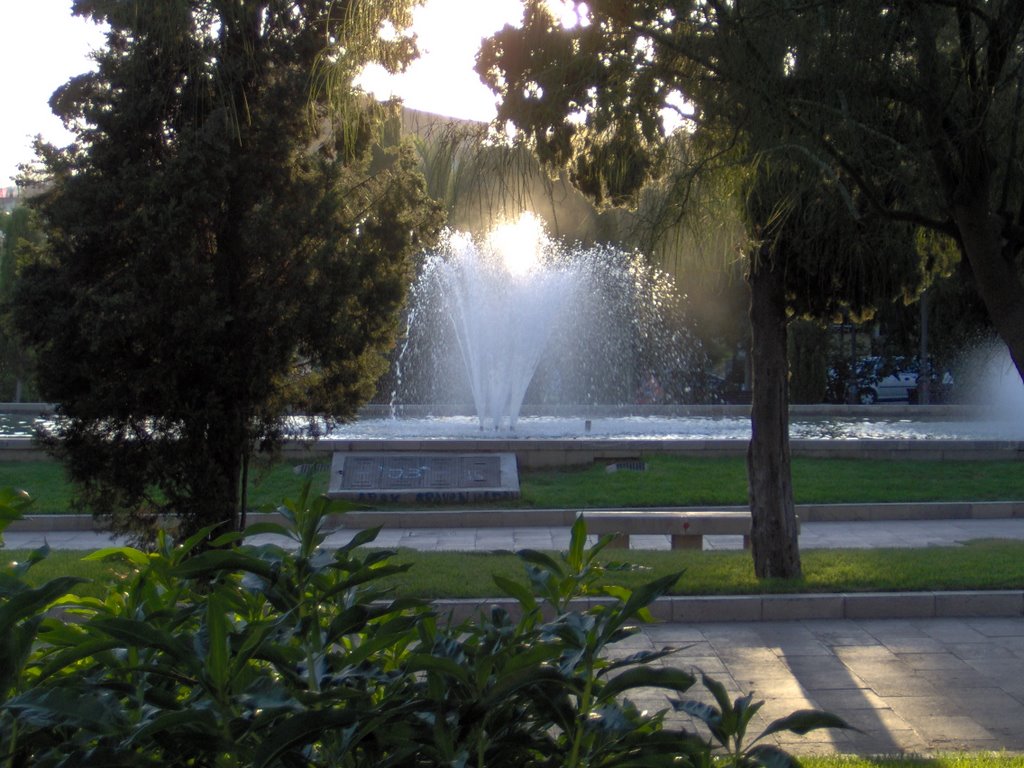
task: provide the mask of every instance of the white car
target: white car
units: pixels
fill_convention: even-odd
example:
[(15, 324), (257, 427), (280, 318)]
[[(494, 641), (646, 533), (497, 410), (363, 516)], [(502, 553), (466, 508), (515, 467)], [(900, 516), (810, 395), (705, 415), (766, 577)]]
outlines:
[(896, 370), (887, 375), (870, 383), (859, 385), (857, 391), (856, 401), (862, 404), (871, 404), (876, 402), (897, 401), (910, 401), (916, 394), (918, 373), (904, 370)]
[[(859, 363), (853, 401), (862, 404), (871, 404), (877, 402), (917, 402), (919, 370), (916, 360), (901, 358), (893, 358), (886, 363), (882, 358), (873, 357), (862, 359)], [(940, 388), (947, 388), (953, 381), (948, 373), (940, 380), (933, 375), (932, 382), (935, 394), (939, 394)]]

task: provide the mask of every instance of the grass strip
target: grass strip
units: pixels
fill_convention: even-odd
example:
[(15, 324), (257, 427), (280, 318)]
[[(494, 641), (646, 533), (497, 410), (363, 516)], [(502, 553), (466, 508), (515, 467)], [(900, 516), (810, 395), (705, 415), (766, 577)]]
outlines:
[[(633, 570), (609, 570), (604, 584), (634, 587), (669, 573), (685, 571), (672, 593), (680, 595), (720, 595), (908, 591), (1024, 589), (1024, 541), (974, 540), (962, 546), (906, 549), (803, 550), (803, 579), (757, 581), (748, 551), (634, 551), (602, 552), (604, 563), (629, 563)], [(527, 583), (522, 561), (511, 552), (425, 552), (403, 549), (396, 553), (394, 562), (412, 564), (410, 572), (391, 577), (388, 583), (398, 595), (427, 598), (481, 598), (498, 594), (493, 579), (496, 574), (523, 584)], [(74, 575), (89, 579), (100, 578), (106, 565), (81, 561), (84, 552), (56, 551), (30, 571), (30, 579), (35, 585), (60, 575)], [(4, 550), (3, 559), (16, 561), (28, 556), (25, 550)]]
[[(527, 508), (637, 507), (747, 504), (747, 477), (743, 458), (702, 458), (659, 456), (647, 459), (647, 471), (607, 472), (603, 463), (582, 469), (521, 472), (521, 500), (481, 506), (515, 506)], [(955, 501), (1024, 500), (1024, 474), (1018, 461), (945, 461), (794, 458), (793, 463), (793, 484), (796, 503)], [(61, 465), (53, 461), (0, 462), (0, 485), (26, 489), (36, 500), (30, 511), (39, 514), (72, 511), (72, 492)], [(254, 509), (271, 508), (298, 491), (302, 478), (295, 471), (300, 462), (286, 461), (260, 465), (254, 469), (249, 498)], [(326, 491), (329, 457), (319, 455), (306, 461), (320, 467), (313, 475), (314, 491)]]
[[(959, 501), (1015, 500), (1024, 498), (1024, 474), (1018, 461), (951, 461), (847, 459), (816, 459), (799, 457), (792, 460), (794, 497), (797, 503)], [(660, 456), (647, 458), (647, 471), (607, 472), (602, 464), (583, 469), (525, 473), (521, 480), (523, 504), (539, 508), (563, 508), (629, 506), (643, 507), (652, 506), (738, 505), (747, 503), (747, 476), (743, 457), (713, 458)]]
[(1016, 755), (1003, 752), (979, 752), (977, 753), (951, 753), (937, 755), (933, 757), (881, 756), (864, 757), (843, 755), (839, 756), (802, 756), (799, 761), (804, 768), (1024, 768), (1024, 755)]

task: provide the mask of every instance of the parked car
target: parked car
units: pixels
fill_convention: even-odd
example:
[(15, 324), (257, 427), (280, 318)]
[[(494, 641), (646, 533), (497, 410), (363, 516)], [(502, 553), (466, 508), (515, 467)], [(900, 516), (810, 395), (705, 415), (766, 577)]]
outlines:
[[(863, 404), (871, 404), (877, 402), (904, 402), (917, 403), (920, 369), (917, 358), (895, 357), (891, 358), (867, 357), (859, 360), (855, 366), (852, 380), (847, 383), (846, 394), (846, 401)], [(933, 369), (931, 376), (930, 393), (934, 402), (941, 401), (952, 384), (952, 379), (949, 373), (939, 374)]]

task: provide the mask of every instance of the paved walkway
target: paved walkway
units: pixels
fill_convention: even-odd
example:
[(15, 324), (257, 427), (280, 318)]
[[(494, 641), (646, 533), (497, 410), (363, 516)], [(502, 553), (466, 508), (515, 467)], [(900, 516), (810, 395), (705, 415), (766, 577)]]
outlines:
[[(757, 733), (773, 719), (805, 707), (820, 707), (840, 715), (861, 732), (820, 731), (801, 737), (786, 735), (773, 739), (795, 753), (926, 754), (955, 750), (1005, 750), (1024, 754), (1024, 618), (964, 618), (704, 623), (662, 623), (645, 626), (641, 633), (618, 645), (615, 652), (626, 655), (642, 648), (678, 647), (680, 652), (663, 663), (702, 670), (722, 682), (733, 697), (752, 692), (766, 701), (750, 729)], [(802, 548), (869, 547), (917, 547), (955, 544), (977, 538), (1024, 538), (1024, 519), (805, 523), (801, 535)], [(384, 546), (424, 549), (475, 550), (566, 547), (568, 529), (509, 529), (383, 530), (376, 542)], [(89, 532), (5, 533), (7, 548), (36, 547), (45, 540), (55, 549), (92, 549), (116, 543), (109, 536)], [(705, 548), (734, 548), (740, 545), (739, 537), (707, 537)], [(667, 706), (663, 695), (651, 692), (637, 702), (644, 708), (655, 710)], [(668, 548), (668, 537), (636, 537), (634, 547)], [(329, 543), (343, 543), (353, 534), (341, 530), (331, 535)]]
[[(801, 525), (800, 546), (804, 549), (950, 546), (973, 539), (996, 538), (1024, 539), (1024, 518), (999, 519), (957, 519), (925, 521), (820, 522)], [(569, 543), (569, 528), (510, 527), (506, 528), (445, 528), (383, 529), (374, 543), (384, 547), (403, 547), (420, 550), (475, 551), (534, 549), (564, 549)], [(46, 542), (53, 548), (86, 550), (115, 545), (117, 541), (108, 534), (89, 531), (54, 531), (42, 532), (8, 531), (4, 533), (7, 548), (35, 548)], [(741, 549), (741, 536), (706, 536), (705, 549)], [(633, 546), (640, 549), (669, 549), (669, 536), (633, 536)], [(344, 529), (332, 533), (327, 544), (341, 545), (350, 540), (355, 532)]]
[[(769, 622), (732, 624), (654, 624), (621, 645), (620, 654), (669, 645), (684, 649), (666, 664), (698, 668), (725, 685), (732, 698), (752, 692), (766, 702), (749, 729), (756, 735), (772, 720), (799, 709), (817, 707), (838, 714), (861, 732), (829, 730), (812, 732), (802, 737), (787, 733), (773, 740), (796, 754), (854, 753), (863, 755), (928, 754), (949, 751), (1005, 750), (1024, 753), (1024, 619), (965, 619)], [(665, 708), (665, 696), (654, 693), (638, 703), (650, 710)], [(711, 703), (710, 696), (695, 697)]]

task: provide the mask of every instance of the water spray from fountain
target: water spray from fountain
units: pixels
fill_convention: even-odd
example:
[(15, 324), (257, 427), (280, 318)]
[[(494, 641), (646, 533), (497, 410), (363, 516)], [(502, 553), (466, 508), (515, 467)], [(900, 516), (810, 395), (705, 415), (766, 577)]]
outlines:
[(606, 246), (568, 246), (549, 237), (538, 218), (526, 213), (516, 221), (499, 225), (483, 236), (448, 231), (436, 253), (429, 254), (411, 294), (408, 334), (395, 369), (399, 375), (393, 390), (395, 403), (458, 401), (458, 390), (467, 386), (481, 430), (514, 431), (524, 400), (532, 393), (533, 401), (552, 406), (634, 402), (638, 381), (656, 375), (667, 390), (703, 364), (701, 349), (685, 326), (682, 300), (669, 277), (648, 265), (641, 254)]

